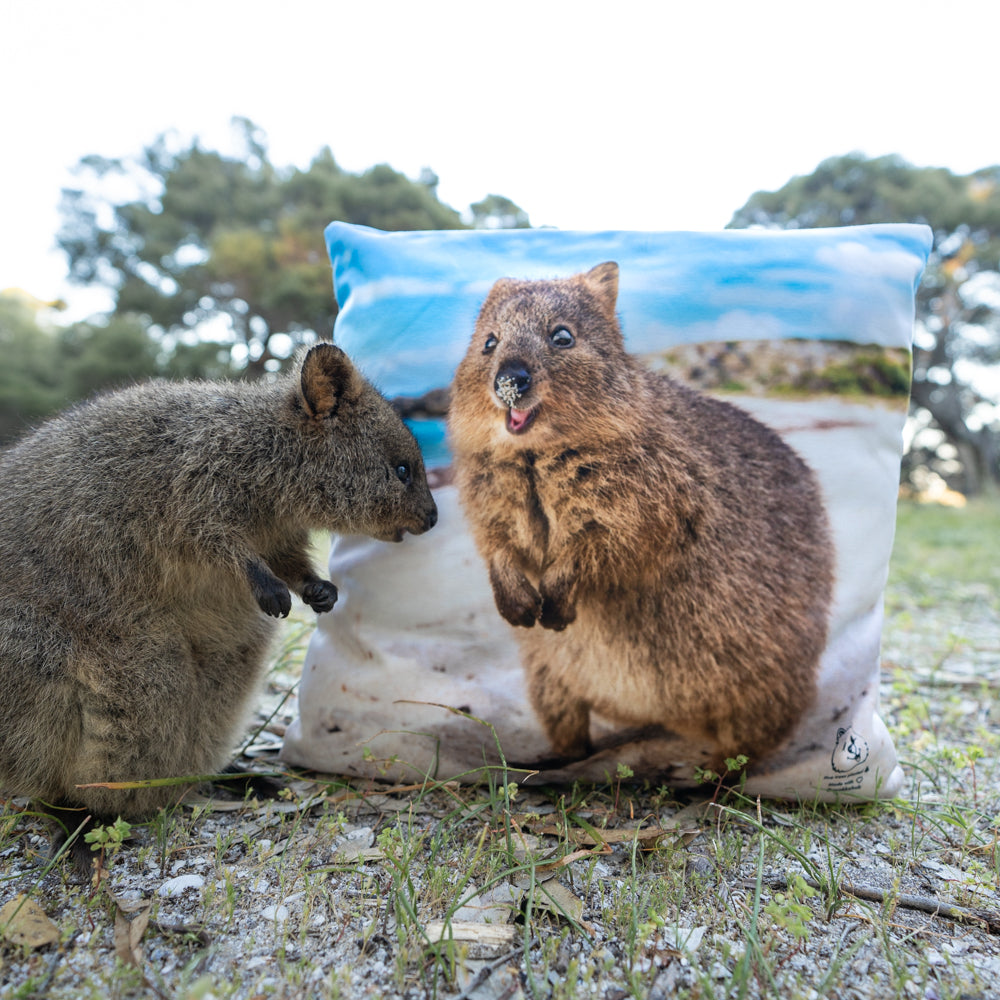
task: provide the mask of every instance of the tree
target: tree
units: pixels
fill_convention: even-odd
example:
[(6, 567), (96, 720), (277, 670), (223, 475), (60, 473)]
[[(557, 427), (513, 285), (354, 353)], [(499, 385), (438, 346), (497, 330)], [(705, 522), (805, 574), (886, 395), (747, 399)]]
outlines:
[(933, 249), (918, 293), (911, 396), (916, 436), (903, 472), (913, 478), (928, 469), (969, 494), (1000, 487), (1000, 421), (996, 408), (1000, 400), (1000, 385), (988, 379), (988, 366), (1000, 361), (1000, 165), (961, 176), (942, 168), (915, 168), (897, 155), (870, 159), (853, 154), (823, 161), (811, 175), (794, 178), (776, 192), (757, 192), (734, 215), (729, 227), (805, 228), (885, 222), (922, 222), (934, 230)]
[[(229, 345), (234, 363), (254, 374), (277, 367), (301, 342), (330, 335), (336, 310), (323, 232), (329, 221), (342, 220), (388, 230), (464, 228), (459, 213), (437, 200), (437, 176), (426, 169), (416, 182), (384, 164), (355, 175), (340, 168), (329, 149), (320, 150), (307, 169), (277, 168), (270, 162), (264, 136), (251, 122), (238, 118), (233, 122), (242, 148), (236, 157), (203, 148), (197, 140), (185, 148), (162, 134), (135, 161), (89, 156), (78, 164), (79, 187), (64, 191), (59, 243), (68, 256), (72, 280), (106, 285), (115, 295), (115, 315), (137, 314), (150, 325), (169, 351), (179, 350), (185, 366), (207, 359), (218, 363), (219, 345)], [(197, 330), (200, 346), (190, 342), (191, 330)], [(508, 211), (525, 215), (511, 202)]]
[(165, 373), (165, 366), (159, 356), (158, 346), (135, 316), (113, 317), (104, 320), (74, 324), (57, 331), (56, 338), (56, 354), (60, 376), (60, 389), (66, 403), (86, 398), (100, 391), (119, 387)]
[(138, 321), (131, 317), (111, 318), (105, 322), (83, 323), (62, 327), (48, 326), (38, 321), (36, 312), (28, 302), (16, 295), (2, 294), (0, 298), (0, 351), (5, 362), (0, 369), (0, 443), (6, 444), (16, 439), (51, 413), (98, 391), (121, 386), (162, 372), (157, 346)]
[(14, 296), (3, 293), (0, 297), (0, 353), (5, 361), (0, 368), (0, 442), (6, 443), (16, 438), (46, 414), (61, 404), (58, 374), (54, 371), (51, 359), (54, 347), (53, 339), (40, 328), (29, 305)]
[(528, 214), (510, 199), (502, 195), (490, 194), (485, 199), (470, 206), (473, 219), (473, 227), (479, 229), (524, 229), (531, 228)]

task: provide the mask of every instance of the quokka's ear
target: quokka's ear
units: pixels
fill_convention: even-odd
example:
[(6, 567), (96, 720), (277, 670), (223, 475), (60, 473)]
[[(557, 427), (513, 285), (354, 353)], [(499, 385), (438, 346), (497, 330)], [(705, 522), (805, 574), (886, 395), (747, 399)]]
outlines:
[(482, 308), (484, 312), (497, 300), (502, 300), (510, 295), (514, 288), (520, 283), (515, 279), (507, 277), (502, 277), (494, 282), (490, 289), (484, 302)]
[(587, 285), (596, 293), (609, 312), (613, 316), (616, 306), (618, 291), (619, 268), (616, 262), (610, 261), (597, 265), (582, 276)]
[(344, 351), (331, 343), (320, 343), (310, 349), (303, 360), (301, 368), (301, 389), (303, 404), (310, 417), (320, 419), (333, 417), (341, 404), (354, 402), (360, 395), (364, 385), (363, 379)]

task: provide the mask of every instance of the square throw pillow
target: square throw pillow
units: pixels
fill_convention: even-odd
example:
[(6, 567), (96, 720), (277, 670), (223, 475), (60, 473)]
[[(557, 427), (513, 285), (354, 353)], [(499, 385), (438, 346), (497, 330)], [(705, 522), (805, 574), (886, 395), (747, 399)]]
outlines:
[(317, 624), (304, 665), (297, 718), (285, 736), (284, 760), (320, 771), (393, 780), (476, 778), (502, 758), (540, 781), (605, 780), (625, 764), (636, 777), (679, 787), (746, 763), (747, 792), (772, 797), (892, 797), (903, 782), (891, 738), (877, 712), (882, 601), (893, 534), (903, 427), (907, 412), (914, 294), (932, 242), (926, 226), (882, 225), (821, 230), (648, 233), (537, 230), (386, 233), (335, 222), (326, 230), (340, 311), (333, 338), (399, 408), (420, 440), (440, 513), (435, 530), (396, 546), (359, 537), (334, 538), (328, 567), (341, 599)]

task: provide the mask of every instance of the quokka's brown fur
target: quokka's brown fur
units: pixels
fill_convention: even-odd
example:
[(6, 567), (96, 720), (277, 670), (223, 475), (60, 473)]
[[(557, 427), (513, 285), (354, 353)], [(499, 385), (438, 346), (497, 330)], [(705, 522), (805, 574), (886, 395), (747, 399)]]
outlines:
[(574, 278), (545, 281), (498, 280), (483, 305), (470, 346), (455, 375), (449, 425), (460, 497), (489, 574), (498, 610), (518, 631), (531, 701), (558, 756), (577, 758), (590, 752), (590, 712), (625, 726), (661, 726), (699, 748), (711, 767), (744, 753), (755, 763), (779, 746), (814, 699), (818, 660), (825, 645), (833, 576), (831, 543), (819, 486), (805, 463), (778, 435), (738, 407), (651, 372), (626, 353), (616, 314), (618, 266), (610, 261)]
[[(317, 613), (331, 609), (338, 594), (310, 565), (308, 532), (315, 529), (362, 533), (393, 541), (431, 528), (437, 518), (417, 443), (390, 407), (336, 346), (321, 343), (299, 359), (292, 374), (272, 383), (151, 383), (96, 398), (51, 420), (0, 457), (0, 785), (9, 793), (33, 796), (71, 831), (85, 820), (144, 819), (179, 796), (177, 787), (129, 790), (81, 789), (80, 784), (214, 773), (227, 761), (261, 675), (275, 618), (289, 614), (292, 590)], [(78, 837), (77, 861), (86, 861), (87, 848)]]

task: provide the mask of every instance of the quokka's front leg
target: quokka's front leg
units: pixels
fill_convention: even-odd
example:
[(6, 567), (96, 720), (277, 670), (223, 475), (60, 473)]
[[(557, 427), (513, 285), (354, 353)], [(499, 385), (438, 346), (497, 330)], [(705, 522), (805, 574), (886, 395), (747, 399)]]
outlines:
[(537, 590), (519, 569), (507, 560), (496, 558), (490, 562), (489, 574), (495, 601), (498, 610), (502, 617), (512, 625), (522, 627), (533, 627), (538, 620), (542, 607), (542, 600)]
[[(548, 549), (555, 557), (543, 570), (538, 587), (542, 602), (539, 621), (544, 628), (561, 631), (577, 619), (577, 598), (580, 593), (599, 591), (613, 567), (609, 566), (610, 557), (607, 548), (608, 531), (592, 519), (587, 519), (585, 525), (571, 532), (560, 533), (560, 525), (556, 526)], [(578, 513), (574, 520), (578, 523), (585, 519)]]
[(302, 600), (316, 613), (324, 613), (330, 611), (334, 606), (338, 597), (337, 587), (330, 581), (316, 577), (308, 578), (302, 587), (301, 596)]
[(333, 583), (317, 575), (308, 554), (308, 535), (304, 532), (297, 532), (288, 536), (281, 545), (276, 545), (265, 553), (265, 559), (272, 571), (315, 612), (322, 613), (332, 609), (338, 598), (337, 588)]
[(548, 570), (541, 580), (539, 586), (541, 605), (538, 621), (543, 627), (557, 631), (561, 631), (576, 620), (576, 603), (577, 581), (571, 573), (559, 573)]
[(262, 611), (269, 616), (279, 618), (287, 617), (291, 609), (291, 594), (288, 586), (273, 573), (267, 563), (259, 557), (247, 559), (245, 566), (246, 577), (254, 597)]

